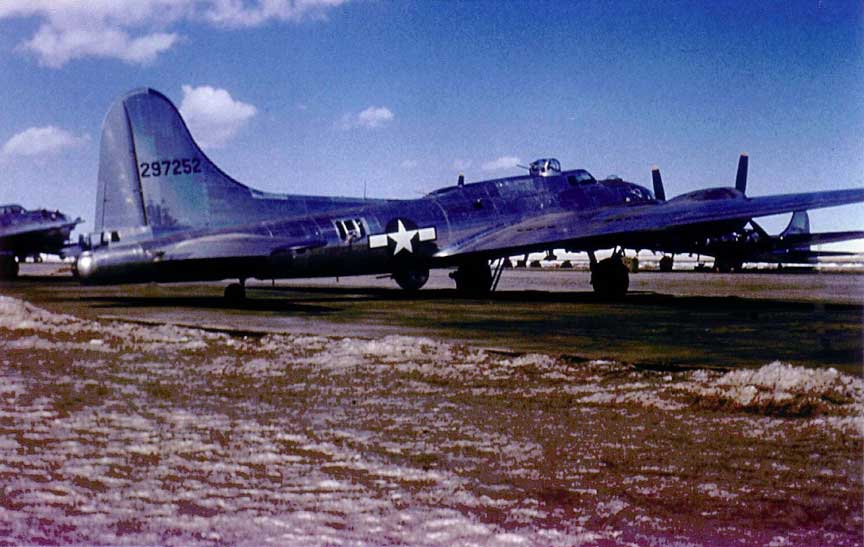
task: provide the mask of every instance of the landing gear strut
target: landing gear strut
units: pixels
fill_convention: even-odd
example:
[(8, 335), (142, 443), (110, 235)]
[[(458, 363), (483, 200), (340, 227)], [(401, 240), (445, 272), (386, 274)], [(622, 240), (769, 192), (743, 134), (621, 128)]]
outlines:
[(450, 276), (456, 283), (457, 290), (468, 295), (485, 295), (490, 292), (493, 281), (492, 271), (487, 260), (484, 259), (480, 260), (475, 260), (461, 264), (456, 271), (451, 273)]
[(227, 303), (238, 303), (244, 301), (246, 297), (245, 288), (245, 279), (240, 279), (238, 283), (229, 284), (224, 291), (224, 298)]
[(591, 269), (591, 283), (596, 294), (605, 299), (614, 299), (621, 298), (627, 293), (629, 286), (629, 272), (622, 260), (622, 253), (616, 251), (612, 256), (598, 262), (595, 257), (593, 252), (589, 252), (590, 265)]

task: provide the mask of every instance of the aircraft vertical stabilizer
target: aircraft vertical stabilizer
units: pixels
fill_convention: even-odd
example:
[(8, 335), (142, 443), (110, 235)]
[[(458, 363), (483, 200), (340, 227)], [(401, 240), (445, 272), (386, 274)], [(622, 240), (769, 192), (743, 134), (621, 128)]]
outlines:
[[(808, 213), (805, 211), (795, 211), (786, 229), (779, 235), (781, 239), (785, 238), (789, 236), (810, 234), (810, 226)], [(795, 248), (796, 250), (803, 251), (808, 251), (812, 248), (808, 243)]]
[(115, 103), (104, 122), (99, 175), (100, 198), (97, 205), (97, 229), (102, 230), (146, 225), (155, 232), (219, 226), (242, 221), (248, 208), (250, 189), (227, 176), (210, 161), (195, 142), (176, 108), (165, 96), (151, 89), (132, 91)]
[(808, 213), (805, 211), (796, 211), (793, 215), (786, 229), (781, 233), (781, 237), (796, 234), (810, 234), (810, 226)]
[(110, 230), (142, 226), (146, 224), (133, 140), (123, 101), (119, 99), (110, 109), (103, 123), (99, 164), (95, 227), (96, 231)]
[(117, 230), (121, 233), (149, 233), (153, 236), (176, 231), (243, 225), (346, 207), (354, 207), (375, 201), (355, 198), (274, 194), (257, 191), (234, 180), (210, 161), (193, 139), (178, 110), (167, 97), (152, 89), (139, 89), (129, 93), (115, 102), (104, 121), (101, 146), (95, 230), (102, 232)]

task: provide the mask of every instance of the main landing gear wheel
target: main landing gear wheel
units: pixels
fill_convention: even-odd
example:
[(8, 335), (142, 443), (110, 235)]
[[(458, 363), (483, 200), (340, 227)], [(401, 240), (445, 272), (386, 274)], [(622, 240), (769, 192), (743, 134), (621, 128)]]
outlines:
[(9, 280), (17, 278), (19, 271), (19, 265), (14, 256), (2, 256), (0, 259), (0, 279), (5, 280)]
[(738, 273), (743, 271), (743, 262), (732, 259), (715, 259), (714, 270), (720, 273), (731, 273), (733, 272)]
[(468, 295), (485, 295), (490, 292), (493, 280), (492, 272), (487, 260), (479, 260), (461, 264), (456, 271), (449, 275), (456, 283), (457, 290)]
[(392, 277), (402, 289), (406, 291), (413, 292), (418, 290), (423, 287), (428, 280), (429, 276), (429, 268), (423, 267), (410, 267), (408, 268), (403, 268), (393, 272)]
[(668, 255), (664, 255), (659, 262), (659, 272), (672, 272), (674, 264), (674, 258)]
[(242, 282), (229, 284), (224, 291), (224, 298), (227, 303), (238, 303), (244, 301), (246, 297), (245, 288), (245, 283)]
[(591, 283), (596, 294), (605, 299), (614, 299), (621, 298), (627, 293), (629, 286), (629, 274), (628, 269), (624, 264), (619, 256), (612, 256), (612, 257), (602, 260), (592, 266), (591, 277)]

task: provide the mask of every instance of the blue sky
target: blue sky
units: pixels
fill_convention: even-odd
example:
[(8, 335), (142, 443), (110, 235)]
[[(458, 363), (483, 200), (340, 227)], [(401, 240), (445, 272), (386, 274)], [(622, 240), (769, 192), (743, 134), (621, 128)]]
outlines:
[[(650, 165), (660, 165), (669, 195), (733, 182), (739, 152), (749, 152), (751, 195), (864, 186), (864, 8), (859, 1), (753, 2), (434, 2), (234, 0), (4, 0), (0, 5), (0, 201), (58, 208), (91, 221), (94, 210), (100, 127), (112, 100), (130, 89), (150, 85), (176, 102), (212, 160), (241, 182), (267, 191), (351, 195), (413, 197), (453, 182), (460, 171), (471, 181), (519, 173), (513, 164), (544, 156), (558, 156), (565, 168), (586, 168), (597, 176), (614, 174), (650, 187)], [(864, 207), (854, 206), (811, 213), (815, 230), (864, 229)], [(782, 230), (783, 218), (768, 225)]]

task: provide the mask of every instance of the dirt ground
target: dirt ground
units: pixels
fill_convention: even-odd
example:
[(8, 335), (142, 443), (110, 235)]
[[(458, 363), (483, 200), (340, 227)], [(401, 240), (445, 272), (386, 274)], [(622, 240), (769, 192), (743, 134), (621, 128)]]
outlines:
[[(408, 299), (380, 284), (262, 283), (245, 306), (226, 307), (218, 284), (81, 288), (65, 278), (25, 277), (0, 289), (0, 544), (351, 545), (855, 545), (864, 544), (864, 383), (861, 376), (861, 306), (859, 297), (777, 298), (752, 287), (730, 300), (736, 283), (772, 285), (769, 279), (698, 282), (690, 294), (646, 288), (615, 306), (597, 302), (584, 286), (564, 291), (547, 278), (521, 292), (511, 287), (485, 300), (459, 299), (442, 284)], [(860, 278), (814, 280), (802, 277), (795, 282), (859, 290)], [(658, 280), (681, 287), (698, 278)]]

